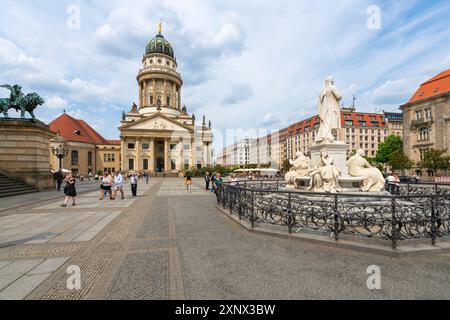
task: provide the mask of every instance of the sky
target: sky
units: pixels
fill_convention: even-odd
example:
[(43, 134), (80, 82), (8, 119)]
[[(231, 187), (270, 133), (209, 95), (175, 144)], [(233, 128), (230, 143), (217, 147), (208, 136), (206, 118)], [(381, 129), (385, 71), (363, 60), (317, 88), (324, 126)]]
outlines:
[[(450, 1), (433, 1), (317, 0), (313, 1), (287, 0), (280, 1), (266, 0), (241, 1), (237, 0), (138, 1), (122, 0), (105, 1), (17, 0), (0, 0), (2, 15), (0, 22), (0, 84), (23, 84), (25, 94), (35, 90), (47, 101), (37, 112), (38, 118), (48, 123), (66, 110), (68, 114), (86, 121), (108, 139), (119, 139), (119, 128), (122, 111), (129, 111), (133, 102), (138, 100), (138, 87), (136, 79), (146, 45), (156, 35), (158, 21), (163, 20), (163, 34), (173, 47), (184, 83), (182, 90), (182, 103), (201, 121), (203, 114), (212, 122), (213, 128), (221, 133), (231, 129), (249, 132), (253, 129), (275, 130), (317, 114), (317, 98), (326, 76), (333, 75), (337, 86), (343, 94), (344, 105), (349, 106), (355, 94), (357, 110), (370, 112), (395, 111), (412, 96), (420, 84), (440, 72), (450, 68), (450, 28), (447, 20), (450, 15)], [(8, 97), (9, 91), (0, 88), (0, 97)]]

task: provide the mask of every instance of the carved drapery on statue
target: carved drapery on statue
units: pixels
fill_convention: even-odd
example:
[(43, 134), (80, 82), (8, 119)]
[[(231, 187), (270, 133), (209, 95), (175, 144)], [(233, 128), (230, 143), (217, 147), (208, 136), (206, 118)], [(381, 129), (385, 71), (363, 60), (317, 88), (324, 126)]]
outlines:
[(297, 179), (304, 177), (308, 177), (311, 166), (311, 160), (305, 156), (302, 152), (298, 152), (296, 155), (297, 158), (294, 160), (289, 160), (292, 167), (289, 172), (285, 175), (285, 179), (287, 183), (289, 188), (298, 188)]
[(34, 110), (40, 105), (44, 104), (45, 101), (36, 93), (30, 93), (25, 96), (21, 90), (23, 88), (19, 85), (12, 85), (14, 86), (6, 85), (2, 85), (1, 87), (7, 89), (11, 91), (10, 98), (0, 98), (0, 110), (3, 114), (5, 118), (8, 118), (8, 112), (11, 108), (21, 112), (21, 119), (25, 119), (25, 113), (28, 112), (31, 116), (33, 120), (36, 119), (34, 114)]
[(364, 179), (361, 185), (361, 191), (366, 192), (379, 192), (383, 189), (385, 184), (385, 180), (380, 170), (371, 166), (365, 158), (363, 158), (364, 154), (364, 150), (359, 149), (354, 156), (351, 157), (347, 162), (349, 170), (349, 174), (354, 177), (361, 177)]
[(328, 143), (334, 142), (334, 133), (337, 129), (341, 128), (341, 121), (339, 101), (343, 98), (340, 93), (334, 84), (334, 78), (330, 76), (326, 78), (325, 82), (325, 86), (321, 92), (319, 97), (318, 108), (319, 115), (320, 121), (320, 126), (316, 138), (315, 143), (329, 142)]
[(343, 191), (338, 180), (341, 173), (338, 167), (334, 165), (334, 159), (328, 154), (328, 150), (324, 148), (321, 152), (320, 160), (318, 164), (316, 169), (312, 170), (310, 174), (311, 176), (311, 186), (310, 190), (316, 192), (320, 192), (335, 193)]

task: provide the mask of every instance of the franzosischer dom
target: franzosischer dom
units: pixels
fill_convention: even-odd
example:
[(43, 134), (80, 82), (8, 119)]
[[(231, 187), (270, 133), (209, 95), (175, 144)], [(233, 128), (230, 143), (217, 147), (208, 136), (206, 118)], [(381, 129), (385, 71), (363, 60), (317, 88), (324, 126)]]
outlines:
[(172, 173), (177, 173), (184, 170), (212, 165), (212, 141), (211, 122), (207, 122), (203, 115), (201, 126), (196, 126), (196, 116), (187, 112), (187, 108), (182, 104), (182, 93), (183, 80), (177, 69), (177, 61), (172, 47), (162, 34), (162, 22), (158, 28), (158, 34), (147, 44), (142, 61), (142, 67), (139, 71), (137, 76), (139, 96), (138, 106), (134, 103), (129, 113), (123, 113), (120, 129), (121, 135), (121, 166), (124, 171), (142, 171)]

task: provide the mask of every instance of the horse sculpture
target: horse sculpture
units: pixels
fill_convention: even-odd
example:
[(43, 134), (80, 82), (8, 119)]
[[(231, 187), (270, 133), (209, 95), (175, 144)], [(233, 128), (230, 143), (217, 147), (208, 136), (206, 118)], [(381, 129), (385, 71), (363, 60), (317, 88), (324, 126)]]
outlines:
[(31, 93), (24, 95), (21, 90), (22, 87), (18, 85), (11, 86), (7, 85), (2, 85), (4, 86), (0, 86), (10, 90), (11, 94), (10, 98), (0, 98), (0, 112), (2, 112), (5, 118), (9, 118), (8, 113), (9, 109), (14, 109), (21, 112), (21, 119), (25, 119), (25, 113), (28, 112), (31, 116), (34, 121), (35, 119), (34, 110), (40, 105), (44, 104), (45, 101), (36, 93)]

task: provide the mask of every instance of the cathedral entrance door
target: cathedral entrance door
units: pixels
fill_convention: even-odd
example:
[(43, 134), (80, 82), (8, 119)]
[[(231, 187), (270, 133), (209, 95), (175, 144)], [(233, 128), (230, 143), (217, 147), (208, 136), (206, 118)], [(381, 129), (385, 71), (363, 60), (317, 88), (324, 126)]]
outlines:
[(157, 157), (156, 164), (156, 172), (164, 172), (164, 159), (160, 157), (158, 159)]

